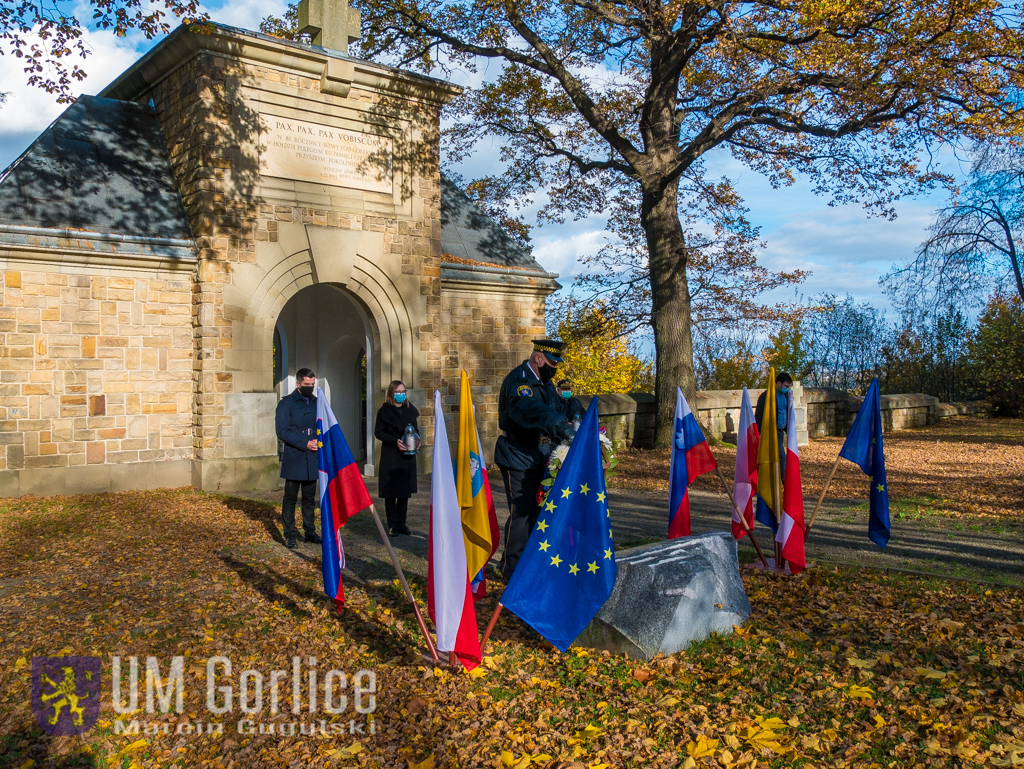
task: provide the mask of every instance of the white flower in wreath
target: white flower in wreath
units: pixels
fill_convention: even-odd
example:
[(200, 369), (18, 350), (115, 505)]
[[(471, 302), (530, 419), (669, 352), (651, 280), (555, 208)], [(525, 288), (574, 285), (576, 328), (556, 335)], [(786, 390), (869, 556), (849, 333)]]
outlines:
[(563, 443), (554, 448), (552, 455), (552, 460), (562, 463), (567, 455), (569, 448), (569, 443)]
[(612, 441), (608, 438), (606, 434), (602, 433), (599, 436), (601, 444), (606, 450), (610, 452), (613, 450), (613, 446)]

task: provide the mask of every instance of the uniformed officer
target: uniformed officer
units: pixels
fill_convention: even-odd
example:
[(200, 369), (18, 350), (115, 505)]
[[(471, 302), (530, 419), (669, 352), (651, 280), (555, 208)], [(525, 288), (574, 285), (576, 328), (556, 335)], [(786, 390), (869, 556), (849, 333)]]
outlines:
[(502, 473), (510, 512), (505, 528), (505, 546), (499, 567), (506, 580), (512, 575), (539, 515), (537, 494), (545, 474), (552, 445), (572, 436), (575, 430), (556, 408), (558, 397), (552, 381), (562, 360), (561, 351), (563, 343), (555, 340), (535, 340), (532, 355), (507, 375), (503, 382), (499, 397), (499, 427), (505, 433), (496, 440), (495, 461)]

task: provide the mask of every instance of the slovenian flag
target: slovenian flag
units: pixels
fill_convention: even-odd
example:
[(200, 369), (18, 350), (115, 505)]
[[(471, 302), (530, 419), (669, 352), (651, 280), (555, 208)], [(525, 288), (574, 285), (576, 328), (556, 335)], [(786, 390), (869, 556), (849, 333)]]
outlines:
[[(789, 563), (790, 571), (795, 575), (806, 568), (804, 544), (805, 540), (803, 499), (796, 429), (791, 429), (786, 432), (787, 438), (785, 476), (783, 483), (782, 513), (775, 539), (781, 546), (781, 555)], [(788, 425), (795, 425), (794, 399), (788, 398)]]
[(668, 539), (691, 535), (688, 487), (697, 477), (716, 468), (717, 464), (697, 421), (681, 391), (677, 387), (677, 400), (670, 465), (669, 516)]
[(435, 391), (434, 410), (435, 421), (431, 489), (430, 527), (428, 539), (428, 610), (437, 632), (437, 650), (447, 652), (453, 652), (467, 669), (475, 668), (480, 662), (480, 649), (474, 605), (471, 590), (459, 503), (442, 407), (440, 391)]
[(475, 412), (467, 373), (462, 370), (461, 379), (456, 485), (467, 561), (468, 573), (473, 576), (471, 590), (477, 599), (484, 597), (486, 590), (484, 568), (498, 547), (498, 524), (483, 456), (483, 452), (475, 419)]
[(339, 530), (350, 517), (371, 505), (372, 501), (349, 447), (323, 391), (317, 387), (318, 478), (321, 519), (322, 561), (324, 589), (327, 596), (335, 601), (339, 613), (344, 603), (344, 595), (341, 571), (346, 563)]
[[(753, 529), (754, 519), (754, 506), (757, 484), (757, 459), (759, 435), (747, 388), (743, 386), (739, 425), (737, 436), (737, 450), (734, 479), (734, 495), (736, 506), (743, 514), (749, 527)], [(746, 535), (746, 530), (738, 516), (736, 510), (732, 510), (732, 532), (735, 539), (739, 540)]]

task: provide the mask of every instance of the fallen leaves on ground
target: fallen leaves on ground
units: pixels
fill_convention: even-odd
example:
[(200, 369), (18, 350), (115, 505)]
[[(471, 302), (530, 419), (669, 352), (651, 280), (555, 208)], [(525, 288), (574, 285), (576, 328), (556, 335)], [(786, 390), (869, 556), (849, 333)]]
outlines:
[[(507, 612), (498, 623), (479, 678), (425, 662), (412, 612), (392, 580), (347, 586), (348, 606), (340, 617), (322, 596), (318, 554), (311, 547), (292, 554), (275, 542), (277, 509), (270, 505), (181, 490), (0, 501), (0, 764), (21, 767), (339, 767), (567, 767), (597, 769), (616, 767), (849, 767), (1019, 765), (1024, 755), (1024, 593), (845, 568), (812, 570), (796, 580), (743, 572), (753, 614), (740, 633), (710, 639), (680, 654), (644, 662), (581, 648), (560, 654)], [(343, 713), (309, 715), (304, 684), (300, 715), (292, 715), (290, 678), (275, 716), (265, 696), (261, 712), (212, 715), (205, 708), (206, 660), (217, 654), (234, 661), (233, 674), (217, 681), (240, 692), (240, 671), (290, 671), (293, 657), (316, 658), (322, 681), (327, 669), (376, 673), (376, 710), (367, 717), (354, 713), (352, 697)], [(104, 695), (99, 724), (81, 738), (46, 738), (34, 724), (29, 691), (32, 656), (77, 654), (103, 657)], [(184, 713), (145, 714), (145, 657), (155, 656), (164, 670), (176, 654), (186, 658)], [(137, 657), (143, 670), (138, 711), (122, 715), (111, 710), (110, 685), (111, 656)], [(243, 719), (276, 724), (325, 720), (342, 728), (340, 734), (240, 734), (236, 724)], [(220, 721), (224, 734), (176, 735), (174, 727)], [(117, 723), (134, 719), (156, 733), (118, 734)], [(494, 607), (494, 594), (477, 606), (481, 625)], [(358, 569), (360, 553), (349, 553), (350, 567)], [(419, 593), (423, 575), (410, 575)], [(352, 734), (350, 720), (366, 731)]]
[[(904, 500), (894, 504), (894, 514), (911, 517), (929, 515), (993, 517), (1024, 517), (1024, 420), (956, 417), (925, 427), (884, 434), (887, 475), (891, 500)], [(609, 486), (642, 490), (668, 490), (669, 450), (622, 450), (616, 476), (609, 480)], [(799, 448), (804, 496), (816, 499), (846, 438), (831, 437), (811, 440), (810, 445)], [(867, 477), (854, 464), (841, 459), (827, 495), (829, 499), (867, 499)], [(735, 449), (719, 445), (711, 448), (725, 476), (732, 482), (735, 465)], [(713, 472), (698, 478), (693, 487), (720, 493), (721, 483)]]

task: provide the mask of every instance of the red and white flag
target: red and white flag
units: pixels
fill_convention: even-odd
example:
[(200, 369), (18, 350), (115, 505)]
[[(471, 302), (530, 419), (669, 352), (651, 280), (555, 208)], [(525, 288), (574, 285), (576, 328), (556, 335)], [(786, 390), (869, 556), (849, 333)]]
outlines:
[(781, 546), (781, 554), (788, 563), (792, 574), (798, 573), (806, 568), (804, 547), (805, 537), (804, 511), (799, 457), (793, 400), (789, 399), (787, 424), (792, 428), (787, 431), (786, 464), (783, 485), (782, 513), (775, 539)]
[[(742, 513), (750, 528), (754, 526), (754, 506), (757, 490), (757, 456), (759, 440), (758, 430), (751, 405), (748, 390), (743, 387), (739, 424), (737, 435), (737, 450), (734, 480), (734, 495), (736, 506)], [(747, 534), (735, 509), (732, 514), (732, 531), (734, 538), (738, 540)]]
[(481, 655), (462, 527), (461, 513), (455, 481), (453, 464), (445, 426), (440, 393), (435, 391), (435, 420), (431, 490), (430, 529), (428, 539), (428, 610), (437, 632), (437, 650), (447, 653), (453, 651), (468, 670), (479, 665)]

